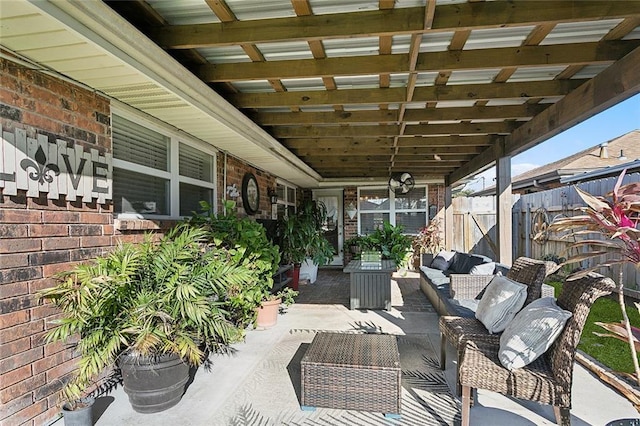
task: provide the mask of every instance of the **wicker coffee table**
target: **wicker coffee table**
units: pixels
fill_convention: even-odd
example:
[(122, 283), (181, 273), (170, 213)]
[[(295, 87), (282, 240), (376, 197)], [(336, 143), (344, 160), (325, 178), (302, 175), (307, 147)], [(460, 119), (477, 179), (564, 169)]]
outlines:
[(401, 371), (396, 336), (371, 334), (317, 333), (301, 362), (301, 401), (303, 410), (313, 410), (317, 407), (379, 412), (384, 413), (386, 417), (399, 418), (401, 405)]

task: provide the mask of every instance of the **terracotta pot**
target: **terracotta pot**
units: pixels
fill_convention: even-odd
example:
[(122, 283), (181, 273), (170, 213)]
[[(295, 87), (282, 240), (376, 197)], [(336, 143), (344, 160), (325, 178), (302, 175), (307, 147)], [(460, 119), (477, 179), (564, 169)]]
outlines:
[(279, 310), (279, 306), (281, 302), (281, 299), (272, 300), (263, 302), (261, 306), (257, 311), (257, 319), (256, 323), (258, 328), (266, 329), (274, 326), (277, 322), (277, 317)]

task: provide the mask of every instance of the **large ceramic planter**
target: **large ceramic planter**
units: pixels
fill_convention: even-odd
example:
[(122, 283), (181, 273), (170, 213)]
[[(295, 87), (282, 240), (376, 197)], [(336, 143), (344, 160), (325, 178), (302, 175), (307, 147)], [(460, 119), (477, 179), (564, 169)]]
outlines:
[(308, 259), (301, 264), (300, 271), (300, 279), (308, 279), (311, 284), (315, 283), (317, 278), (318, 269), (318, 265), (314, 264), (313, 260)]
[(128, 394), (130, 403), (135, 411), (142, 413), (151, 413), (163, 411), (177, 404), (182, 396), (189, 377), (189, 366), (178, 356), (173, 354), (156, 357), (142, 357), (125, 355), (120, 358), (119, 364), (122, 374), (124, 392)]
[(92, 426), (93, 424), (92, 408), (94, 403), (94, 398), (83, 398), (81, 401), (79, 406), (73, 409), (69, 403), (63, 404), (62, 409), (64, 420), (64, 426)]
[(279, 306), (282, 300), (277, 298), (276, 300), (272, 300), (263, 302), (261, 306), (257, 311), (257, 315), (256, 326), (259, 328), (264, 329), (272, 327), (277, 323), (277, 317), (279, 310)]

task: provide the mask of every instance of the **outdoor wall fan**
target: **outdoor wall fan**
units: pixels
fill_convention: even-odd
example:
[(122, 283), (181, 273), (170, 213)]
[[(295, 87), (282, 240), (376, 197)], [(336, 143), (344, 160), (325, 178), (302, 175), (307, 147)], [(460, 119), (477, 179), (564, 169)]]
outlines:
[(400, 173), (392, 174), (389, 180), (388, 185), (391, 190), (396, 194), (405, 194), (412, 190), (415, 184), (415, 180), (411, 174), (407, 172), (402, 172)]

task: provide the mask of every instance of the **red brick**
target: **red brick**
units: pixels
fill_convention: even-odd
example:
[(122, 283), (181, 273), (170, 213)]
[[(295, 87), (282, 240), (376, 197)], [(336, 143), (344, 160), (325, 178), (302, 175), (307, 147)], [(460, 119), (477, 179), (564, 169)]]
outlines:
[(79, 340), (79, 336), (65, 340), (64, 342), (60, 341), (51, 343), (44, 344), (44, 351), (45, 359), (57, 353), (64, 351), (71, 351), (70, 347)]
[(29, 265), (36, 266), (41, 265), (52, 264), (56, 264), (69, 262), (70, 258), (68, 250), (55, 250), (57, 251), (40, 252), (36, 253), (32, 253), (28, 255), (28, 259)]
[(0, 402), (4, 404), (20, 396), (30, 392), (37, 388), (45, 383), (45, 375), (43, 372), (42, 374), (28, 378), (15, 384), (0, 391)]
[[(32, 364), (33, 375), (48, 371), (59, 365), (62, 365), (67, 362), (74, 358), (72, 349), (67, 349), (62, 351), (54, 353), (53, 355), (40, 359), (36, 361)], [(73, 371), (72, 367), (69, 371)]]
[(36, 280), (28, 282), (29, 292), (31, 294), (35, 294), (44, 289), (52, 287), (56, 285), (56, 280), (52, 278), (44, 278), (42, 279)]
[(0, 257), (0, 269), (7, 268), (14, 268), (28, 266), (28, 255), (20, 253), (18, 254), (5, 254)]
[(33, 425), (34, 426), (47, 425), (53, 423), (54, 419), (59, 418), (61, 414), (60, 413), (60, 409), (56, 402), (48, 401), (49, 408), (44, 412), (37, 416), (32, 419)]
[(66, 263), (61, 263), (45, 265), (42, 266), (42, 273), (43, 277), (48, 278), (53, 276), (61, 272), (65, 272), (70, 270), (74, 268), (77, 264), (77, 262), (70, 262)]
[(24, 295), (29, 294), (28, 287), (28, 282), (16, 282), (18, 283), (4, 284), (0, 286), (0, 298), (6, 298)]
[(57, 250), (75, 248), (80, 248), (80, 242), (78, 237), (55, 237), (51, 238), (43, 239), (42, 244), (42, 250)]
[[(42, 268), (38, 266), (31, 267), (27, 267), (8, 269), (0, 269), (0, 283), (9, 283), (21, 281), (26, 281), (35, 279), (42, 278)], [(3, 312), (9, 312), (8, 309)]]
[(10, 356), (18, 353), (28, 351), (31, 347), (31, 339), (28, 337), (24, 337), (24, 338), (7, 343), (0, 346), (0, 359), (8, 358)]
[(32, 376), (30, 364), (24, 366), (6, 373), (2, 374), (2, 380), (0, 380), (0, 389), (3, 389), (14, 384), (27, 379)]
[(104, 225), (103, 228), (103, 235), (107, 235), (112, 236), (114, 233), (115, 229), (114, 225)]
[(23, 424), (29, 421), (47, 410), (48, 406), (47, 400), (43, 400), (32, 403), (33, 404), (9, 417), (5, 420), (8, 422), (7, 425), (19, 424)]
[(7, 372), (32, 363), (38, 360), (43, 358), (43, 348), (34, 348), (27, 351), (20, 353), (7, 358), (0, 360), (0, 374), (3, 374)]
[(43, 223), (49, 224), (56, 223), (66, 223), (64, 224), (73, 223), (79, 223), (80, 216), (78, 212), (58, 211), (43, 211)]
[(31, 418), (26, 418), (11, 416), (32, 405), (33, 399), (33, 395), (30, 393), (24, 395), (19, 398), (14, 399), (7, 404), (3, 404), (3, 408), (1, 413), (2, 417), (5, 417), (4, 424), (11, 425), (10, 420), (12, 417), (16, 419), (14, 424), (20, 424), (25, 421)]
[(81, 247), (90, 247), (111, 246), (111, 236), (95, 236), (93, 237), (81, 237)]
[(0, 344), (4, 344), (11, 341), (25, 337), (44, 331), (44, 322), (45, 321), (41, 320), (29, 322), (0, 330)]
[(31, 238), (27, 239), (25, 238), (23, 239), (0, 239), (0, 254), (7, 253), (29, 252), (41, 250), (41, 239)]
[(29, 225), (29, 236), (34, 237), (41, 237), (64, 236), (69, 236), (69, 229), (68, 225), (62, 224), (46, 224), (42, 225)]
[(21, 225), (11, 224), (13, 225), (0, 224), (0, 238), (23, 238), (27, 237), (27, 229), (28, 231), (27, 225)]
[(77, 368), (77, 363), (76, 359), (73, 359), (61, 364), (58, 364), (54, 367), (46, 371), (47, 381), (50, 382), (60, 377), (61, 377)]
[(18, 223), (22, 224), (37, 223), (42, 223), (42, 214), (40, 211), (24, 210), (0, 210), (0, 222), (5, 223)]
[(16, 325), (25, 323), (29, 321), (30, 315), (29, 311), (25, 309), (26, 310), (17, 311), (5, 314), (0, 315), (0, 329), (8, 328)]
[(102, 226), (98, 225), (69, 225), (69, 235), (74, 236), (98, 236), (102, 235)]
[(99, 213), (95, 213), (80, 213), (80, 218), (79, 222), (83, 224), (109, 224), (113, 222), (113, 217), (111, 214)]
[(32, 308), (31, 310), (31, 320), (34, 321), (34, 320), (47, 318), (61, 313), (59, 309), (52, 304), (48, 304)]

